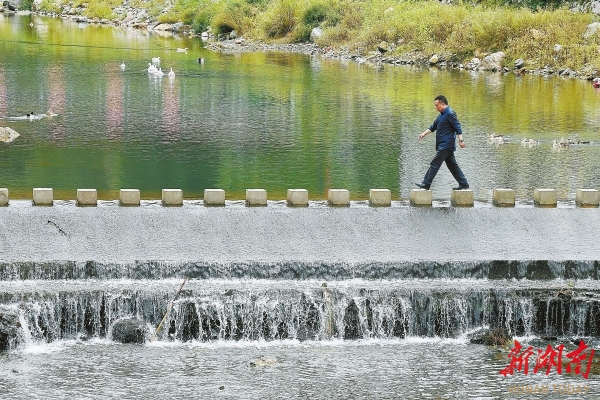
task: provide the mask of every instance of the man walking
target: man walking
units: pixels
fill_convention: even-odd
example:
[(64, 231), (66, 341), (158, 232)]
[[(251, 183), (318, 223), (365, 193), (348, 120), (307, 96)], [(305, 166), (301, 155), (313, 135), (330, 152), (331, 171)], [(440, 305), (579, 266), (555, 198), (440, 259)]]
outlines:
[(457, 136), (459, 140), (459, 145), (462, 149), (466, 147), (465, 143), (463, 139), (461, 126), (454, 111), (449, 107), (446, 97), (442, 95), (438, 95), (434, 100), (434, 105), (439, 113), (440, 113), (430, 127), (418, 136), (420, 140), (430, 133), (437, 131), (436, 136), (436, 155), (432, 161), (422, 183), (415, 183), (420, 188), (429, 190), (433, 180), (442, 164), (444, 162), (460, 186), (452, 189), (457, 190), (469, 189), (469, 185), (466, 178), (455, 159), (454, 153), (456, 149), (455, 142)]

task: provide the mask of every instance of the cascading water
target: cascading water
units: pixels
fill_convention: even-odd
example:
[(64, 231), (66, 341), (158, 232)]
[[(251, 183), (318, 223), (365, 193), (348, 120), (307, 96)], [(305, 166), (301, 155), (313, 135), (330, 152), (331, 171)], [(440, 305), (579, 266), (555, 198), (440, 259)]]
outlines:
[[(419, 337), (457, 338), (466, 333), (484, 327), (505, 328), (511, 336), (564, 336), (575, 337), (600, 336), (600, 323), (597, 319), (600, 304), (597, 281), (580, 282), (577, 288), (571, 288), (563, 281), (515, 283), (507, 281), (461, 279), (373, 281), (357, 280), (322, 283), (316, 281), (220, 280), (189, 280), (182, 291), (157, 338), (162, 341), (261, 341), (292, 339), (302, 341), (336, 339), (350, 340)], [(0, 283), (3, 307), (17, 313), (23, 329), (22, 338), (36, 342), (50, 342), (69, 339), (110, 338), (111, 328), (116, 321), (134, 317), (148, 324), (148, 332), (153, 332), (165, 313), (176, 286), (175, 279), (147, 281), (108, 280), (6, 281)]]
[[(129, 389), (109, 391), (108, 397), (147, 398), (166, 389), (158, 383), (169, 376), (169, 394), (190, 397), (212, 397), (221, 386), (232, 398), (258, 397), (254, 384), (268, 385), (262, 391), (272, 398), (283, 392), (289, 397), (342, 397), (350, 391), (358, 396), (389, 398), (413, 390), (461, 399), (473, 395), (505, 397), (509, 384), (527, 384), (528, 375), (500, 381), (509, 350), (467, 343), (482, 332), (500, 330), (514, 338), (523, 338), (539, 348), (563, 342), (570, 350), (579, 339), (596, 348), (600, 334), (600, 265), (593, 235), (600, 220), (594, 210), (503, 209), (489, 208), (455, 209), (370, 208), (366, 207), (293, 209), (285, 207), (248, 208), (231, 204), (219, 209), (189, 203), (180, 208), (163, 208), (151, 205), (129, 208), (99, 205), (95, 208), (79, 208), (67, 203), (45, 208), (22, 205), (0, 209), (0, 333), (0, 344), (9, 351), (0, 352), (0, 362), (8, 366), (0, 381), (12, 398), (29, 398), (35, 394), (46, 376), (61, 380), (61, 387), (79, 398), (96, 374), (119, 388), (118, 377), (138, 370), (144, 377)], [(352, 377), (349, 388), (328, 392), (330, 382)], [(268, 373), (277, 371), (300, 380), (273, 379)], [(190, 390), (196, 381), (212, 382), (207, 388)], [(463, 226), (458, 239), (444, 234)], [(578, 235), (557, 234), (566, 228), (580, 231)], [(176, 299), (172, 301), (185, 277), (189, 278)], [(496, 232), (512, 232), (499, 240)], [(49, 390), (43, 391), (51, 397), (61, 396)], [(600, 390), (594, 382), (589, 389)]]

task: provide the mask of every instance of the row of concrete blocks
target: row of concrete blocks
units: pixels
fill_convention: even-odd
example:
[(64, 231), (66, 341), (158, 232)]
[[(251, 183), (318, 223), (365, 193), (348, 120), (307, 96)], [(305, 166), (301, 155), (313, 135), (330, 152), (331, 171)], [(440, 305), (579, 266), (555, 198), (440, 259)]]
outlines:
[[(578, 189), (576, 193), (576, 201), (578, 205), (585, 207), (599, 207), (599, 191), (594, 189)], [(555, 189), (534, 189), (534, 201), (538, 206), (553, 207), (557, 206), (557, 195)], [(493, 189), (493, 203), (498, 206), (515, 206), (515, 194), (513, 189)], [(370, 189), (369, 202), (373, 206), (391, 206), (391, 191), (387, 189)], [(328, 203), (333, 206), (348, 206), (350, 202), (350, 192), (345, 189), (328, 189)], [(432, 191), (423, 189), (412, 189), (410, 195), (410, 204), (417, 206), (432, 206)], [(467, 207), (474, 205), (473, 190), (452, 190), (451, 200), (453, 205)], [(210, 206), (225, 206), (225, 191), (221, 189), (204, 189), (204, 204)], [(246, 204), (250, 206), (267, 206), (267, 192), (263, 189), (246, 189)], [(308, 206), (308, 191), (304, 189), (287, 189), (287, 203), (291, 206)], [(179, 189), (162, 189), (162, 204), (169, 206), (179, 206), (183, 204), (183, 191)], [(33, 205), (53, 205), (53, 188), (33, 188)], [(77, 189), (77, 204), (81, 206), (97, 206), (97, 189)], [(125, 206), (140, 206), (140, 191), (136, 189), (120, 189), (120, 203)], [(0, 206), (8, 205), (8, 189), (0, 187)]]

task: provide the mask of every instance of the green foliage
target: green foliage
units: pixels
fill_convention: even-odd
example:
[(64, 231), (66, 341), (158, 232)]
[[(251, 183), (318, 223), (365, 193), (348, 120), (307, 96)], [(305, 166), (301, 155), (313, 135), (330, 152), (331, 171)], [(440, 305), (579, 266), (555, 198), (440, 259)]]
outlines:
[[(452, 55), (453, 60), (461, 62), (498, 51), (505, 51), (507, 63), (523, 57), (529, 66), (559, 65), (568, 67), (585, 64), (600, 67), (600, 33), (584, 38), (587, 25), (593, 22), (591, 14), (574, 13), (565, 8), (558, 8), (559, 0), (475, 0), (447, 5), (434, 0), (382, 0), (378, 1), (368, 0), (177, 0), (167, 14), (163, 13), (165, 0), (130, 0), (130, 6), (145, 8), (161, 22), (181, 21), (191, 25), (198, 33), (212, 27), (215, 33), (226, 33), (234, 30), (250, 39), (274, 40), (292, 42), (308, 41), (312, 28), (320, 26), (324, 32), (318, 44), (324, 46), (350, 46), (355, 51), (365, 54), (376, 50), (379, 43), (385, 41), (393, 45), (392, 54), (419, 53), (426, 57), (439, 52)], [(111, 7), (121, 4), (121, 0), (102, 0), (90, 2), (85, 14), (90, 17), (112, 18)], [(43, 0), (41, 10), (60, 12), (60, 1)], [(562, 51), (553, 51), (555, 43), (562, 46)]]
[(62, 11), (61, 3), (59, 1), (47, 0), (42, 0), (41, 4), (40, 2), (39, 10), (46, 12), (53, 13), (61, 13)]
[(256, 3), (246, 0), (229, 0), (219, 12), (217, 12), (213, 19), (212, 24), (215, 33), (228, 33), (234, 30), (239, 34), (244, 34), (253, 28), (255, 18), (259, 11), (260, 3)]
[(83, 10), (82, 14), (90, 18), (94, 18), (95, 17), (101, 19), (112, 19), (116, 17), (110, 5), (104, 2), (91, 2), (88, 7)]
[(19, 6), (19, 9), (22, 10), (31, 10), (33, 4), (33, 0), (22, 0)]
[(301, 4), (294, 0), (276, 0), (268, 5), (269, 6), (262, 15), (260, 24), (261, 30), (267, 38), (280, 38), (285, 36), (292, 32), (300, 19), (301, 9), (300, 10)]

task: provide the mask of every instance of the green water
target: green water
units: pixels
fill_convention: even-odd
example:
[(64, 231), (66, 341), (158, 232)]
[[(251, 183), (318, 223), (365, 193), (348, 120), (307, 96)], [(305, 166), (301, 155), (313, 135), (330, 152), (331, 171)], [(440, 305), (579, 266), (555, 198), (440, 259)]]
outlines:
[[(577, 188), (600, 188), (600, 93), (586, 81), (566, 78), (429, 69), (401, 66), (373, 66), (295, 54), (273, 53), (222, 54), (205, 50), (199, 38), (163, 37), (154, 33), (30, 16), (0, 15), (0, 126), (8, 126), (22, 134), (13, 143), (0, 143), (0, 187), (9, 188), (10, 198), (30, 198), (33, 187), (54, 187), (55, 199), (75, 199), (76, 188), (96, 188), (100, 199), (117, 199), (119, 188), (140, 188), (143, 199), (160, 198), (161, 188), (181, 188), (185, 198), (202, 198), (204, 188), (224, 188), (228, 199), (244, 199), (246, 188), (265, 188), (271, 199), (284, 199), (287, 188), (306, 188), (313, 199), (325, 199), (328, 188), (348, 188), (353, 199), (366, 199), (370, 188), (389, 188), (394, 199), (406, 199), (415, 182), (420, 182), (434, 153), (433, 135), (420, 142), (416, 138), (437, 117), (432, 100), (439, 92), (446, 95), (462, 123), (468, 149), (457, 151), (457, 158), (474, 191), (476, 201), (490, 201), (493, 187), (514, 188), (518, 199), (531, 199), (535, 187), (557, 188), (559, 200), (573, 200)], [(454, 181), (444, 165), (433, 183), (434, 198), (449, 199)], [(146, 71), (151, 58), (161, 56), (161, 69), (176, 71), (175, 79), (151, 77)], [(551, 141), (576, 135), (588, 144), (554, 148)], [(491, 143), (486, 136), (491, 133), (506, 135), (506, 144)], [(521, 138), (537, 139), (540, 145), (522, 146)], [(50, 109), (56, 117), (40, 117)], [(190, 49), (187, 53), (176, 52), (177, 47)], [(40, 119), (25, 118), (30, 111)], [(197, 61), (200, 56), (207, 60), (202, 66)]]

